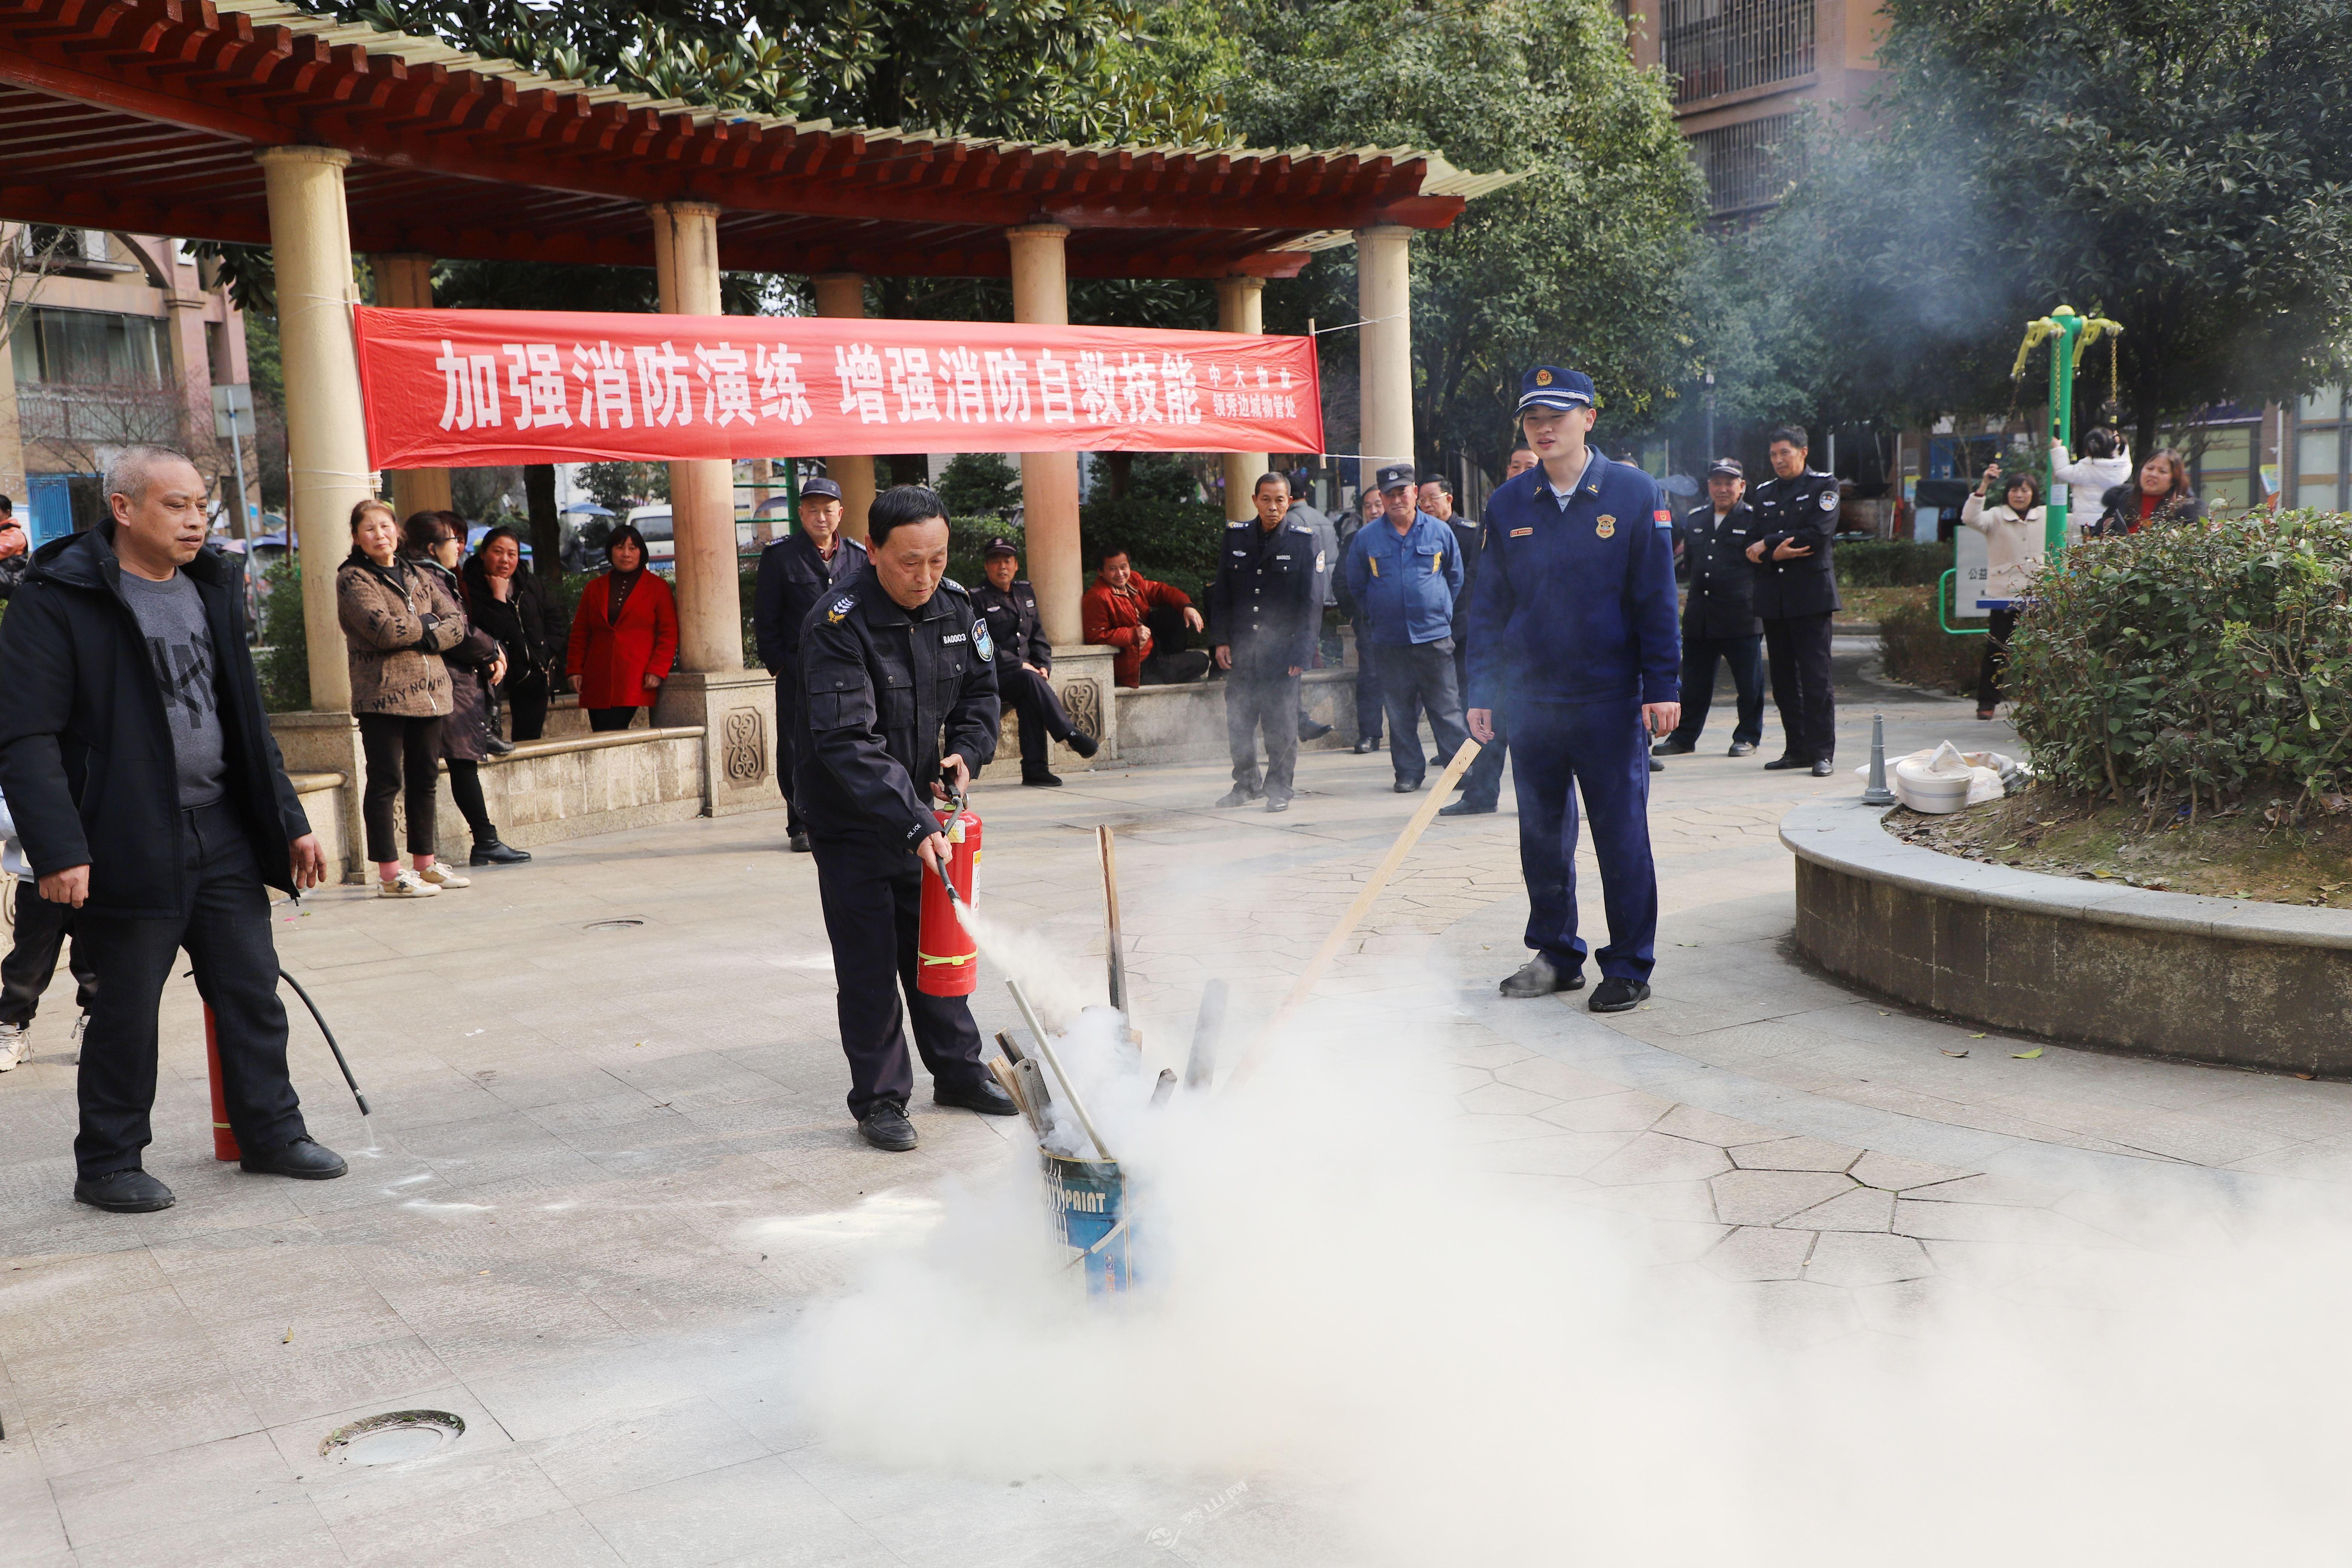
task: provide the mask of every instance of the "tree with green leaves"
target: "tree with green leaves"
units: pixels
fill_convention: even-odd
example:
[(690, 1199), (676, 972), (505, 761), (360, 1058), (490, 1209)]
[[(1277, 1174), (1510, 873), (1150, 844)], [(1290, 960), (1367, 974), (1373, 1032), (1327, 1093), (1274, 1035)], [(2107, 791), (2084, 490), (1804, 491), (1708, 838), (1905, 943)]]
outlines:
[[(1779, 376), (1809, 389), (1820, 411), (1996, 412), (2013, 401), (2009, 370), (2027, 321), (2063, 303), (2119, 320), (2120, 412), (2138, 451), (2151, 450), (2165, 422), (2224, 401), (2260, 405), (2343, 374), (2352, 331), (2352, 32), (2339, 0), (1887, 0), (1879, 132), (1863, 138), (1825, 119), (1809, 140), (1811, 168), (1737, 265), (1748, 286), (1744, 316), (1768, 337)], [(2076, 407), (2095, 412), (2107, 392), (2104, 349), (2085, 365)]]

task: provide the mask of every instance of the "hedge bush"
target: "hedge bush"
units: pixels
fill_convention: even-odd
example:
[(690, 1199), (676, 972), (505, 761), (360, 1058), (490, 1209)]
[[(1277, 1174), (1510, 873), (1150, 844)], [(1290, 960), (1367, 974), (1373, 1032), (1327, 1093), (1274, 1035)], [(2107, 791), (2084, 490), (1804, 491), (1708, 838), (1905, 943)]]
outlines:
[(1832, 562), (1838, 582), (1848, 586), (1913, 586), (1937, 584), (1944, 572), (1955, 565), (1955, 548), (1952, 542), (1870, 539), (1848, 541), (1842, 539), (1834, 545)]
[(1973, 690), (1985, 640), (1981, 637), (1947, 633), (1940, 625), (1936, 604), (1896, 604), (1883, 614), (1879, 624), (1883, 668), (1889, 678), (1910, 684), (1958, 694)]
[(2305, 510), (2273, 518), (2259, 514), (2207, 527), (2158, 530), (2074, 546), (2060, 573), (2042, 574), (2012, 646), (2017, 727), (2041, 774), (2066, 790), (2158, 806), (2179, 801), (2216, 808), (2258, 786), (2296, 791), (2295, 806), (2352, 786), (2352, 518)]

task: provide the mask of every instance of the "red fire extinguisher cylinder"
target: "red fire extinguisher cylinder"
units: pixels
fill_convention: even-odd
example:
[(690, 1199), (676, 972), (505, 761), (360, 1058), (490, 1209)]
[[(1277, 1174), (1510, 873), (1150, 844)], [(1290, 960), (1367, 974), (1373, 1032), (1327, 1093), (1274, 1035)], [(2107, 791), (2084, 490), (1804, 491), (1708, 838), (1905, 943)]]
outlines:
[[(926, 994), (946, 996), (971, 995), (977, 987), (977, 943), (949, 896), (948, 888), (939, 876), (927, 876), (924, 882), (918, 936), (918, 988)], [(968, 906), (972, 899), (976, 867), (981, 854), (982, 829), (981, 819), (968, 808), (937, 813), (950, 848), (944, 869), (959, 898)]]

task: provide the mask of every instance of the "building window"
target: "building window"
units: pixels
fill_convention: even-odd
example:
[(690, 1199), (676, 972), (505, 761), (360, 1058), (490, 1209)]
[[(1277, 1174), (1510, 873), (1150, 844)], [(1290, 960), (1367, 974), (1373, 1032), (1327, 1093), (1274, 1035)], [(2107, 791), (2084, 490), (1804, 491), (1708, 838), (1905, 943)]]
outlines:
[(2294, 429), (2289, 444), (2295, 465), (2287, 502), (2292, 507), (2340, 510), (2346, 509), (2347, 455), (2346, 388), (2326, 388), (2297, 401)]
[(1801, 77), (1815, 69), (1814, 0), (1663, 0), (1661, 14), (1662, 58), (1665, 68), (1675, 79), (1675, 102), (1682, 105)]
[(1719, 220), (1769, 206), (1778, 198), (1795, 172), (1782, 153), (1782, 144), (1790, 135), (1793, 116), (1782, 113), (1696, 133), (1687, 140), (1707, 182), (1710, 215)]
[(162, 323), (154, 319), (98, 311), (35, 308), (28, 310), (10, 339), (16, 379), (20, 385), (35, 384), (83, 386), (157, 386), (163, 382)]

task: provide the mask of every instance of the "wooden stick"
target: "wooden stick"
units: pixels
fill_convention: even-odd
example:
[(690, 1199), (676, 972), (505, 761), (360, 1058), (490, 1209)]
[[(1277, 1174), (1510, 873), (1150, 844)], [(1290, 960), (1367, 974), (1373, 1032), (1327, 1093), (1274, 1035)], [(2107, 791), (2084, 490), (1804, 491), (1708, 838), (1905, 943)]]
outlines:
[(1097, 832), (1100, 853), (1107, 917), (1109, 1005), (1124, 1014), (1128, 1011), (1126, 977), (1116, 867), (1114, 831), (1108, 824), (1098, 826)]
[(1454, 786), (1482, 748), (1475, 740), (1465, 740), (1367, 882), (1307, 965), (1287, 997), (1250, 1043), (1227, 1082), (1234, 1086), (1248, 1080), (1291, 1016), (1302, 1005), (1452, 792)]
[(1018, 1009), (1030, 1027), (1040, 1053), (1060, 1084), (1063, 1093), (1082, 1128), (1104, 1162), (1115, 1163), (1115, 1158), (1099, 1134), (1086, 1110), (1070, 1076), (1064, 1068), (1046, 1032), (1017, 982), (1008, 979), (1006, 984)]

